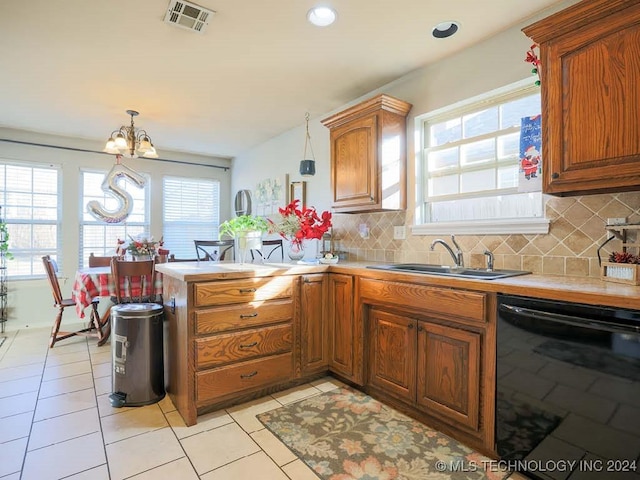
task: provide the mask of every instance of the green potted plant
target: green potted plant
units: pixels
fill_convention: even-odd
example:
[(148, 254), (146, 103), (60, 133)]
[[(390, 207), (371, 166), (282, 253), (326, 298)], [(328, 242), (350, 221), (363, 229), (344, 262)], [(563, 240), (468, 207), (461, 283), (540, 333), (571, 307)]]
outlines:
[(8, 251), (9, 245), (8, 243), (9, 239), (9, 235), (7, 225), (4, 221), (0, 220), (0, 252), (2, 252), (7, 259), (12, 259), (13, 255)]
[(269, 224), (265, 218), (251, 215), (240, 215), (222, 223), (219, 228), (219, 236), (227, 235), (236, 240), (240, 261), (240, 263), (245, 263), (246, 255), (250, 249), (261, 249), (262, 245), (261, 240), (261, 235), (269, 230)]

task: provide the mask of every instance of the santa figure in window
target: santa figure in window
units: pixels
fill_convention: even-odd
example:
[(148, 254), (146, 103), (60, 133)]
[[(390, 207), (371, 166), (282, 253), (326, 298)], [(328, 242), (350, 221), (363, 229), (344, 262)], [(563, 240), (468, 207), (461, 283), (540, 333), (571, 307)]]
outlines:
[(540, 161), (540, 152), (533, 146), (529, 146), (524, 153), (524, 158), (521, 159), (521, 167), (524, 172), (525, 178), (528, 180), (537, 176), (538, 165)]

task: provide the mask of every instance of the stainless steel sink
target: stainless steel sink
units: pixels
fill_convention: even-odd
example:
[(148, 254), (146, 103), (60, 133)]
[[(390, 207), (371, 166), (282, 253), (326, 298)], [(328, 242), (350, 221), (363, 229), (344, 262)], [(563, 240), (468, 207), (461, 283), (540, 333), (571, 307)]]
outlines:
[(528, 274), (532, 272), (526, 271), (497, 269), (491, 270), (476, 268), (454, 267), (428, 264), (406, 263), (404, 264), (376, 265), (367, 266), (367, 268), (392, 271), (427, 274), (445, 276), (490, 280)]

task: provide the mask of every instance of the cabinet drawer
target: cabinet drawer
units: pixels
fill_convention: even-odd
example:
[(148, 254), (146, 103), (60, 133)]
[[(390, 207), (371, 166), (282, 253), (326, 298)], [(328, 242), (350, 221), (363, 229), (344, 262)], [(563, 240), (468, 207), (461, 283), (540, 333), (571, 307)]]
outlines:
[(427, 313), (437, 314), (457, 320), (464, 320), (483, 323), (487, 321), (487, 294), (483, 293), (424, 286), (407, 283), (393, 282), (362, 278), (360, 284), (360, 297), (364, 299), (370, 299), (364, 303), (395, 305)]
[(291, 351), (292, 347), (292, 327), (290, 323), (281, 325), (249, 330), (228, 334), (217, 335), (195, 340), (196, 350), (196, 368), (217, 366), (241, 360)]
[(196, 334), (200, 335), (265, 325), (286, 321), (291, 319), (293, 315), (293, 303), (291, 299), (285, 300), (274, 300), (263, 302), (250, 302), (243, 304), (224, 306), (198, 310), (195, 314), (195, 322)]
[(247, 391), (290, 380), (293, 372), (292, 352), (264, 358), (202, 372), (196, 373), (196, 400), (199, 405), (231, 394)]
[(291, 297), (292, 293), (292, 277), (288, 276), (283, 276), (279, 277), (252, 278), (237, 280), (197, 283), (194, 286), (194, 305), (197, 307), (203, 306), (231, 304)]

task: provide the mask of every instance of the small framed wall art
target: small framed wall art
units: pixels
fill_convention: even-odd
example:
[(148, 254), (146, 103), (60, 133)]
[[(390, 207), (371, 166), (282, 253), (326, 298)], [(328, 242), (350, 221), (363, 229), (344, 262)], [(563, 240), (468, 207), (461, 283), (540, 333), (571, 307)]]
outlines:
[(290, 201), (296, 200), (296, 199), (300, 200), (299, 207), (303, 209), (306, 205), (306, 181), (299, 181), (297, 182), (291, 182), (290, 187)]

